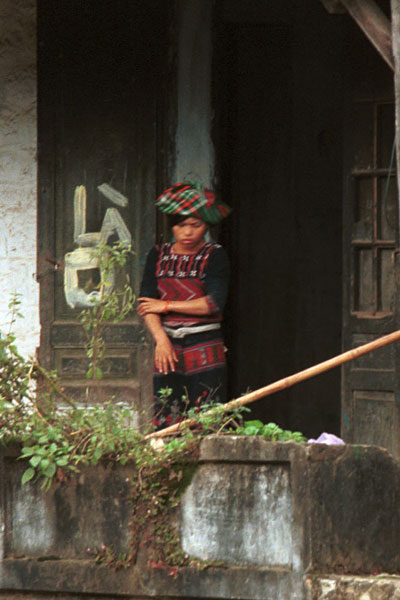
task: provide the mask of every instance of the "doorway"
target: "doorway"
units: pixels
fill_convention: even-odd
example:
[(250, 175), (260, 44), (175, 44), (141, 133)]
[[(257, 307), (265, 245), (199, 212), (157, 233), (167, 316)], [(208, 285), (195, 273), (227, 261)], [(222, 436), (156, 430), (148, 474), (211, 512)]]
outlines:
[[(40, 274), (41, 337), (40, 358), (43, 366), (57, 370), (68, 393), (81, 402), (86, 402), (88, 360), (85, 353), (86, 336), (77, 318), (82, 309), (92, 306), (89, 293), (95, 286), (97, 273), (92, 269), (94, 246), (106, 230), (111, 242), (117, 238), (131, 242), (134, 252), (129, 266), (119, 279), (131, 274), (131, 283), (137, 295), (146, 253), (154, 242), (155, 232), (154, 202), (164, 167), (164, 119), (168, 99), (162, 93), (168, 73), (168, 42), (169, 4), (159, 0), (146, 1), (146, 8), (140, 0), (107, 2), (99, 3), (93, 0), (65, 0), (55, 3), (49, 0), (40, 0), (38, 5), (39, 149), (39, 184), (38, 207), (39, 213), (38, 270)], [(108, 326), (104, 334), (108, 350), (103, 361), (102, 396), (135, 405), (139, 409), (149, 407), (151, 395), (152, 352), (142, 325), (135, 312), (120, 323)], [(77, 187), (86, 192), (76, 199)]]
[[(267, 7), (261, 2), (252, 3), (252, 11), (244, 11), (239, 1), (232, 0), (217, 3), (215, 82), (217, 176), (221, 195), (233, 208), (233, 213), (222, 229), (221, 238), (229, 253), (233, 267), (229, 302), (226, 313), (226, 334), (229, 362), (230, 397), (236, 397), (341, 353), (342, 283), (342, 119), (343, 111), (342, 48), (346, 22), (344, 18), (331, 19), (319, 2), (303, 4), (286, 0)], [(253, 404), (251, 417), (276, 422), (283, 427), (301, 431), (308, 437), (327, 431), (340, 434), (340, 397), (341, 375), (338, 369)]]

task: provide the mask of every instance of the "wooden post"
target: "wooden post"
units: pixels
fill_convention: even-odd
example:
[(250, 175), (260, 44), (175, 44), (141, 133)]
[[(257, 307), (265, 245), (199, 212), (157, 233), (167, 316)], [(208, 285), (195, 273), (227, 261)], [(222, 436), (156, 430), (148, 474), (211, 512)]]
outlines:
[[(391, 0), (392, 20), (393, 53), (394, 57), (395, 72), (394, 79), (395, 94), (396, 132), (396, 147), (397, 169), (397, 181), (400, 198), (400, 0)], [(398, 199), (398, 212), (399, 224), (400, 222), (400, 204)]]
[(375, 47), (392, 70), (394, 70), (394, 64), (392, 46), (392, 38), (391, 25), (389, 20), (374, 0), (341, 0), (344, 5), (351, 16), (357, 23), (368, 38)]
[(378, 51), (393, 71), (394, 69), (394, 64), (392, 48), (392, 34), (390, 21), (374, 0), (321, 0), (327, 11), (331, 14), (342, 14), (347, 11)]
[[(289, 388), (298, 383), (355, 359), (365, 354), (376, 350), (396, 341), (400, 340), (400, 329), (392, 333), (341, 354), (297, 373), (272, 383), (255, 391), (233, 400), (224, 405), (225, 412), (227, 412), (248, 404), (279, 391)], [(146, 439), (165, 437), (172, 434), (179, 433), (180, 429), (196, 425), (197, 419), (187, 419), (183, 421), (147, 435)], [(210, 415), (220, 409), (220, 407), (205, 412), (204, 415)]]

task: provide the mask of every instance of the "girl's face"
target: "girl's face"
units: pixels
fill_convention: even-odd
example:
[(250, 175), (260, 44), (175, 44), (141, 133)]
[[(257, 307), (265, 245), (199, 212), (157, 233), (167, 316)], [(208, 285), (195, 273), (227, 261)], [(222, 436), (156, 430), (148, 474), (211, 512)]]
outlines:
[(194, 253), (202, 244), (204, 235), (207, 229), (207, 225), (200, 219), (192, 217), (188, 217), (183, 221), (172, 227), (172, 230), (176, 241), (175, 244), (175, 248), (178, 253)]

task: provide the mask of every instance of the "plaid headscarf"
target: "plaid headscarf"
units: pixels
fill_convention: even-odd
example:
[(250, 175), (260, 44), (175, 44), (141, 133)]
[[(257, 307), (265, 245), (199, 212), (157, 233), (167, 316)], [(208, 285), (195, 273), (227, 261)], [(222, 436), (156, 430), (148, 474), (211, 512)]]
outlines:
[(211, 225), (216, 224), (231, 213), (230, 207), (215, 197), (214, 193), (197, 182), (190, 181), (188, 182), (178, 183), (164, 191), (157, 199), (156, 204), (160, 211), (167, 214), (198, 218)]

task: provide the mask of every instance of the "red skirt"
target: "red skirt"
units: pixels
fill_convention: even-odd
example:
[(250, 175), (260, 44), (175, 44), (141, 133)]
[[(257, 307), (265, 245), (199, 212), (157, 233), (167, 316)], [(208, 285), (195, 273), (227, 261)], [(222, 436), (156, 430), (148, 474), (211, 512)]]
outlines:
[(176, 368), (175, 372), (164, 375), (154, 371), (154, 414), (153, 425), (159, 429), (180, 421), (187, 417), (189, 409), (199, 410), (202, 404), (226, 402), (226, 352), (220, 330), (190, 334), (181, 339), (170, 338), (179, 359)]

